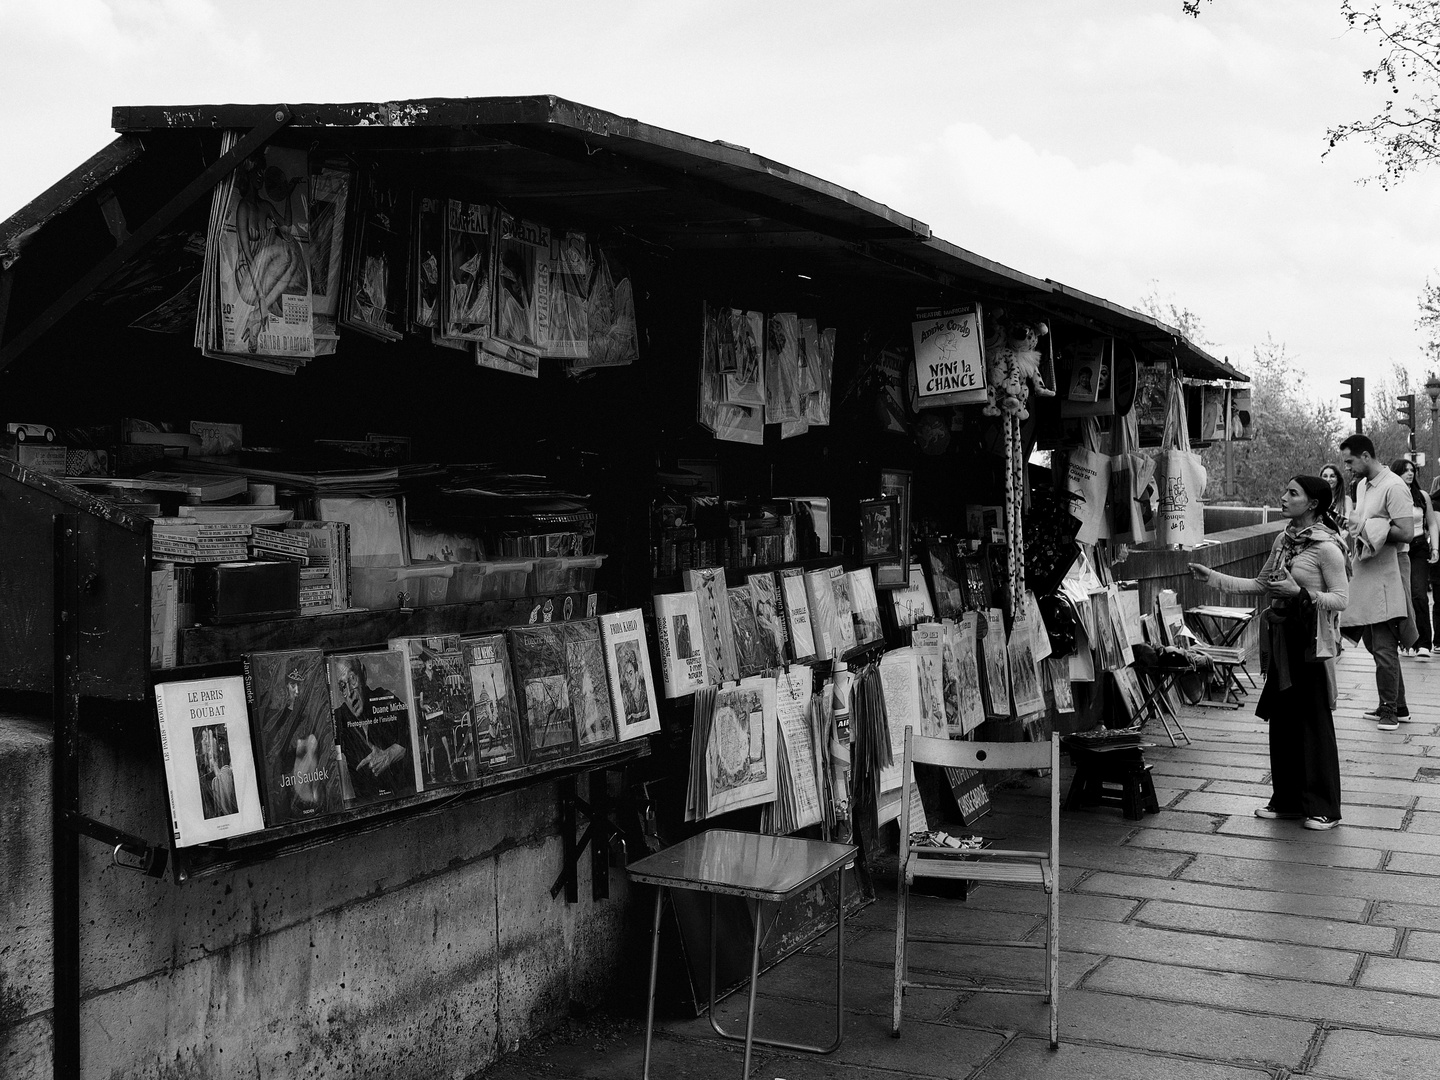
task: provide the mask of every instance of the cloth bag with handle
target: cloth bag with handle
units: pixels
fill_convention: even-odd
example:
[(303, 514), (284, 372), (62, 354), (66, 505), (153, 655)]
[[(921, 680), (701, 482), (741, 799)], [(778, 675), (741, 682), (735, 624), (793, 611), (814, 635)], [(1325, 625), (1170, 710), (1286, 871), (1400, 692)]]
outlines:
[(1161, 450), (1156, 459), (1156, 475), (1158, 498), (1156, 537), (1161, 543), (1171, 547), (1192, 548), (1204, 537), (1204, 517), (1202, 497), (1207, 483), (1207, 473), (1198, 455), (1189, 450), (1187, 417), (1182, 386), (1178, 379), (1172, 379), (1169, 403)]
[(1133, 410), (1115, 420), (1112, 433), (1112, 452), (1110, 460), (1109, 509), (1111, 539), (1116, 542), (1138, 544), (1154, 539), (1157, 496), (1155, 461), (1152, 457), (1138, 453), (1138, 422)]

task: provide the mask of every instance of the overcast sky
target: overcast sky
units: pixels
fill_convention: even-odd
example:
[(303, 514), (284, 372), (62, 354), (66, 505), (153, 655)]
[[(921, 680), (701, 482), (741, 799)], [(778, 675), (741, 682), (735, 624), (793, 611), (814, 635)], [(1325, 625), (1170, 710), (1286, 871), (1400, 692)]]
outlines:
[(1211, 351), (1245, 367), (1253, 346), (1271, 335), (1301, 361), (1316, 395), (1334, 398), (1345, 375), (1380, 375), (1399, 362), (1424, 379), (1416, 300), (1427, 275), (1436, 275), (1437, 174), (1420, 176), (1390, 191), (1354, 183), (1378, 167), (1373, 153), (1357, 145), (1321, 161), (1326, 125), (1373, 114), (1382, 96), (1359, 77), (1378, 57), (1373, 41), (1344, 27), (1336, 0), (1213, 0), (1198, 21), (1180, 14), (1180, 0), (1024, 0), (917, 3), (871, 0), (657, 0), (530, 3), (212, 0), (1, 0), (0, 220), (8, 216), (110, 140), (110, 108), (115, 105), (376, 100), (550, 93), (705, 139), (723, 139), (850, 188), (929, 224), (939, 237), (999, 262), (1134, 307), (1151, 288), (1201, 316)]

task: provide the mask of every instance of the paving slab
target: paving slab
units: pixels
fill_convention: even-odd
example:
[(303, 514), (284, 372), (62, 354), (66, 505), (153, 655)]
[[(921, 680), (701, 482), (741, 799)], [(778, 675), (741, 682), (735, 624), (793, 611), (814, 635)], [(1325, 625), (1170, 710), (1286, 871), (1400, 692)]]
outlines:
[[(1417, 834), (1407, 830), (1386, 830), (1368, 829), (1353, 825), (1349, 817), (1354, 807), (1346, 806), (1343, 811), (1346, 815), (1344, 825), (1319, 837), (1301, 830), (1299, 835), (1310, 842), (1359, 847), (1380, 851), (1404, 851), (1419, 854), (1440, 855), (1440, 836)], [(1241, 817), (1226, 819), (1220, 830), (1222, 834), (1252, 836), (1294, 835), (1299, 823)]]
[(1408, 831), (1432, 835), (1440, 835), (1440, 799), (1421, 798), (1417, 802), (1417, 806), (1407, 827)]
[[(1440, 997), (1440, 963), (1406, 959), (1369, 957), (1358, 979), (1358, 985), (1370, 988), (1396, 990), (1410, 994)], [(1440, 1012), (1440, 1003), (1431, 1001), (1431, 1006)]]
[[(1406, 928), (1440, 931), (1440, 906), (1433, 905), (1391, 902), (1376, 902), (1367, 921), (1373, 924)], [(1440, 893), (1434, 898), (1440, 901)]]
[(1203, 854), (1196, 857), (1180, 874), (1180, 878), (1212, 884), (1251, 887), (1279, 891), (1419, 903), (1435, 898), (1437, 884), (1434, 880), (1414, 875), (1312, 866), (1296, 862), (1271, 862)]
[(1159, 900), (1147, 901), (1134, 916), (1133, 923), (1162, 928), (1369, 953), (1393, 955), (1399, 942), (1396, 928), (1260, 911), (1220, 908)]
[[(1038, 889), (997, 886), (986, 883), (972, 892), (963, 903), (965, 907), (1010, 912), (1021, 912), (1043, 915), (1049, 898)], [(1123, 923), (1138, 907), (1138, 900), (1062, 890), (1060, 902), (1061, 918), (1082, 918)]]
[(1323, 1042), (1307, 1075), (1338, 1080), (1416, 1080), (1437, 1075), (1437, 1064), (1440, 1060), (1440, 1041), (1436, 1040), (1350, 1029), (1336, 1029), (1325, 1032)]
[(1412, 930), (1407, 935), (1400, 954), (1403, 958), (1440, 962), (1440, 933)]
[(1018, 1038), (1006, 1047), (1004, 1052), (972, 1080), (1263, 1080), (1272, 1076), (1269, 1070), (1220, 1064), (1198, 1059), (1166, 1056), (1095, 1045), (1063, 1044), (1058, 1051), (1051, 1051), (1045, 1039)]
[[(1080, 989), (1063, 994), (1060, 1011), (1062, 1051), (1075, 1041), (1102, 1042), (1111, 1046), (1231, 1062), (1299, 1069), (1314, 1034), (1315, 1025), (1309, 1022), (1236, 1013), (1210, 1007), (1159, 1001)], [(1048, 1008), (1017, 1008), (1014, 997), (976, 992), (960, 999), (947, 1019), (963, 1024), (1005, 1030), (1048, 1038)], [(1224, 1040), (1217, 1040), (1216, 1031), (1224, 1031)]]
[[(911, 978), (940, 982), (955, 981), (957, 991), (973, 989), (973, 983), (988, 982), (996, 985), (1021, 987), (1044, 984), (1045, 959), (1043, 950), (1009, 948), (960, 943), (925, 943), (912, 940), (908, 947), (908, 963)], [(878, 933), (852, 949), (847, 946), (847, 960), (869, 969), (868, 977), (881, 977), (887, 986), (893, 985), (894, 935)], [(1105, 957), (1099, 947), (1089, 952), (1090, 946), (1082, 942), (1067, 947), (1064, 935), (1066, 922), (1063, 918), (1059, 982), (1066, 987), (1077, 985)]]
[[(1353, 806), (1390, 806), (1404, 809), (1410, 807), (1416, 800), (1413, 792), (1414, 784), (1404, 785), (1404, 791), (1374, 791), (1354, 788), (1346, 784), (1342, 776), (1342, 802), (1346, 808)], [(1269, 799), (1272, 790), (1270, 784), (1254, 784), (1216, 780), (1205, 786), (1205, 791), (1251, 796), (1263, 803)]]
[(1094, 874), (1079, 885), (1079, 891), (1145, 899), (1165, 899), (1226, 909), (1268, 911), (1279, 913), (1359, 922), (1363, 920), (1369, 900), (1359, 897), (1334, 896), (1323, 893), (1296, 894), (1287, 891), (1203, 883), (1184, 879), (1168, 880), (1102, 872)]
[[(1275, 822), (1275, 837), (1194, 834), (1151, 829), (1139, 833), (1129, 843), (1134, 847), (1206, 854), (1261, 861), (1271, 865), (1290, 863), (1369, 870), (1379, 869), (1383, 852), (1362, 847), (1339, 845), (1330, 840), (1330, 835), (1304, 830), (1298, 821)], [(1303, 838), (1322, 834), (1323, 839), (1311, 841)]]
[(1105, 847), (1094, 846), (1072, 851), (1067, 860), (1062, 858), (1062, 871), (1068, 866), (1071, 870), (1091, 869), (1163, 877), (1171, 876), (1181, 870), (1191, 859), (1188, 853), (1145, 849), (1131, 846)]
[(1061, 919), (1061, 958), (1070, 947), (1108, 956), (1147, 960), (1173, 965), (1302, 979), (1333, 984), (1350, 984), (1362, 958), (1357, 952), (1214, 934), (1173, 931), (1135, 924), (1113, 924)]
[[(1242, 767), (1224, 766), (1207, 762), (1171, 761), (1162, 757), (1156, 756), (1152, 753), (1146, 760), (1153, 766), (1152, 773), (1158, 787), (1162, 781), (1168, 787), (1199, 787), (1202, 780), (1224, 779), (1239, 780), (1257, 783), (1263, 782), (1268, 775), (1268, 766)], [(1192, 783), (1181, 783), (1185, 780), (1195, 781)]]
[(1139, 960), (1111, 959), (1096, 969), (1085, 982), (1084, 989), (1214, 1006), (1258, 1014), (1308, 1020), (1325, 1020), (1349, 1026), (1364, 1026), (1387, 1031), (1440, 1037), (1440, 1009), (1433, 998), (1389, 991), (1264, 977), (1256, 975), (1173, 966)]
[[(764, 1006), (757, 1004), (757, 1015), (763, 1015), (767, 1009), (774, 1016), (783, 1008), (782, 999), (833, 1008), (835, 977), (834, 957), (807, 953), (793, 955), (761, 976), (757, 998), (772, 1003)], [(851, 947), (847, 942), (845, 998), (847, 1013), (863, 1013), (889, 1016), (892, 1006), (893, 982), (893, 964), (879, 965), (863, 964), (853, 960)], [(914, 990), (906, 997), (907, 1016), (926, 1021), (939, 1020), (952, 1010), (961, 992)], [(739, 991), (725, 1001), (739, 1001), (743, 1011), (744, 991)]]
[[(1223, 793), (1209, 790), (1190, 792), (1174, 807), (1179, 810), (1254, 818), (1255, 809), (1268, 803), (1272, 791), (1267, 787), (1255, 789), (1263, 792), (1262, 796)], [(1346, 802), (1342, 793), (1342, 816), (1347, 825), (1358, 825), (1372, 828), (1400, 830), (1405, 818), (1405, 810), (1401, 808), (1386, 808)]]
[[(880, 1068), (900, 1073), (965, 1080), (1007, 1041), (1001, 1034), (905, 1018), (900, 1039), (890, 1037), (891, 1016), (888, 1008), (883, 1015), (847, 1012), (845, 1040), (834, 1054), (816, 1058), (776, 1050), (768, 1051), (770, 1058), (764, 1077), (834, 1076), (833, 1066), (850, 1066), (872, 1070)], [(776, 1037), (809, 1042), (827, 1042), (834, 1029), (834, 1010), (807, 1004), (792, 1004), (784, 1010), (784, 1034)], [(745, 1000), (729, 998), (720, 1009), (720, 1022), (731, 1032), (744, 1032)], [(764, 1013), (757, 1004), (757, 1031), (764, 1032)], [(802, 1072), (808, 1066), (822, 1071)]]

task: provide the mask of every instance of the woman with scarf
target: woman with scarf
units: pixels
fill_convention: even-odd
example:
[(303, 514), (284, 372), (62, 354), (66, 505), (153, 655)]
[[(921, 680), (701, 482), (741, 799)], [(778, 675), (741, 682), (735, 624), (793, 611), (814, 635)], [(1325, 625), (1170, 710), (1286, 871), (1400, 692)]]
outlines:
[(1255, 713), (1268, 722), (1273, 794), (1267, 805), (1254, 810), (1260, 818), (1303, 818), (1306, 829), (1325, 830), (1338, 826), (1341, 815), (1340, 775), (1332, 712), (1334, 693), (1329, 659), (1337, 655), (1338, 615), (1347, 605), (1348, 588), (1343, 541), (1322, 519), (1330, 504), (1331, 487), (1318, 476), (1293, 476), (1281, 497), (1281, 510), (1288, 521), (1257, 578), (1227, 576), (1201, 564), (1189, 564), (1194, 577), (1225, 593), (1265, 593), (1271, 601), (1262, 618), (1262, 646), (1268, 657), (1265, 683)]

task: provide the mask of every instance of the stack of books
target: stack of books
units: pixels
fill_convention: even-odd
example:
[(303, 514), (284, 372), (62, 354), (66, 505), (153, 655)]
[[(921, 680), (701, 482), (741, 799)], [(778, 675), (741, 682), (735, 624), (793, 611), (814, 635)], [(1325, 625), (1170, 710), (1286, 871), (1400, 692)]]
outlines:
[(287, 523), (284, 536), (306, 543), (306, 557), (300, 571), (300, 611), (303, 616), (346, 610), (350, 605), (350, 558), (349, 525), (336, 521), (301, 520)]
[(242, 560), (247, 557), (251, 528), (247, 525), (221, 524), (200, 524), (177, 518), (153, 518), (152, 539), (152, 558), (157, 561), (176, 563), (204, 563)]
[(304, 536), (278, 529), (255, 526), (251, 528), (249, 544), (251, 557), (257, 559), (282, 559), (307, 563), (309, 555), (309, 542)]

